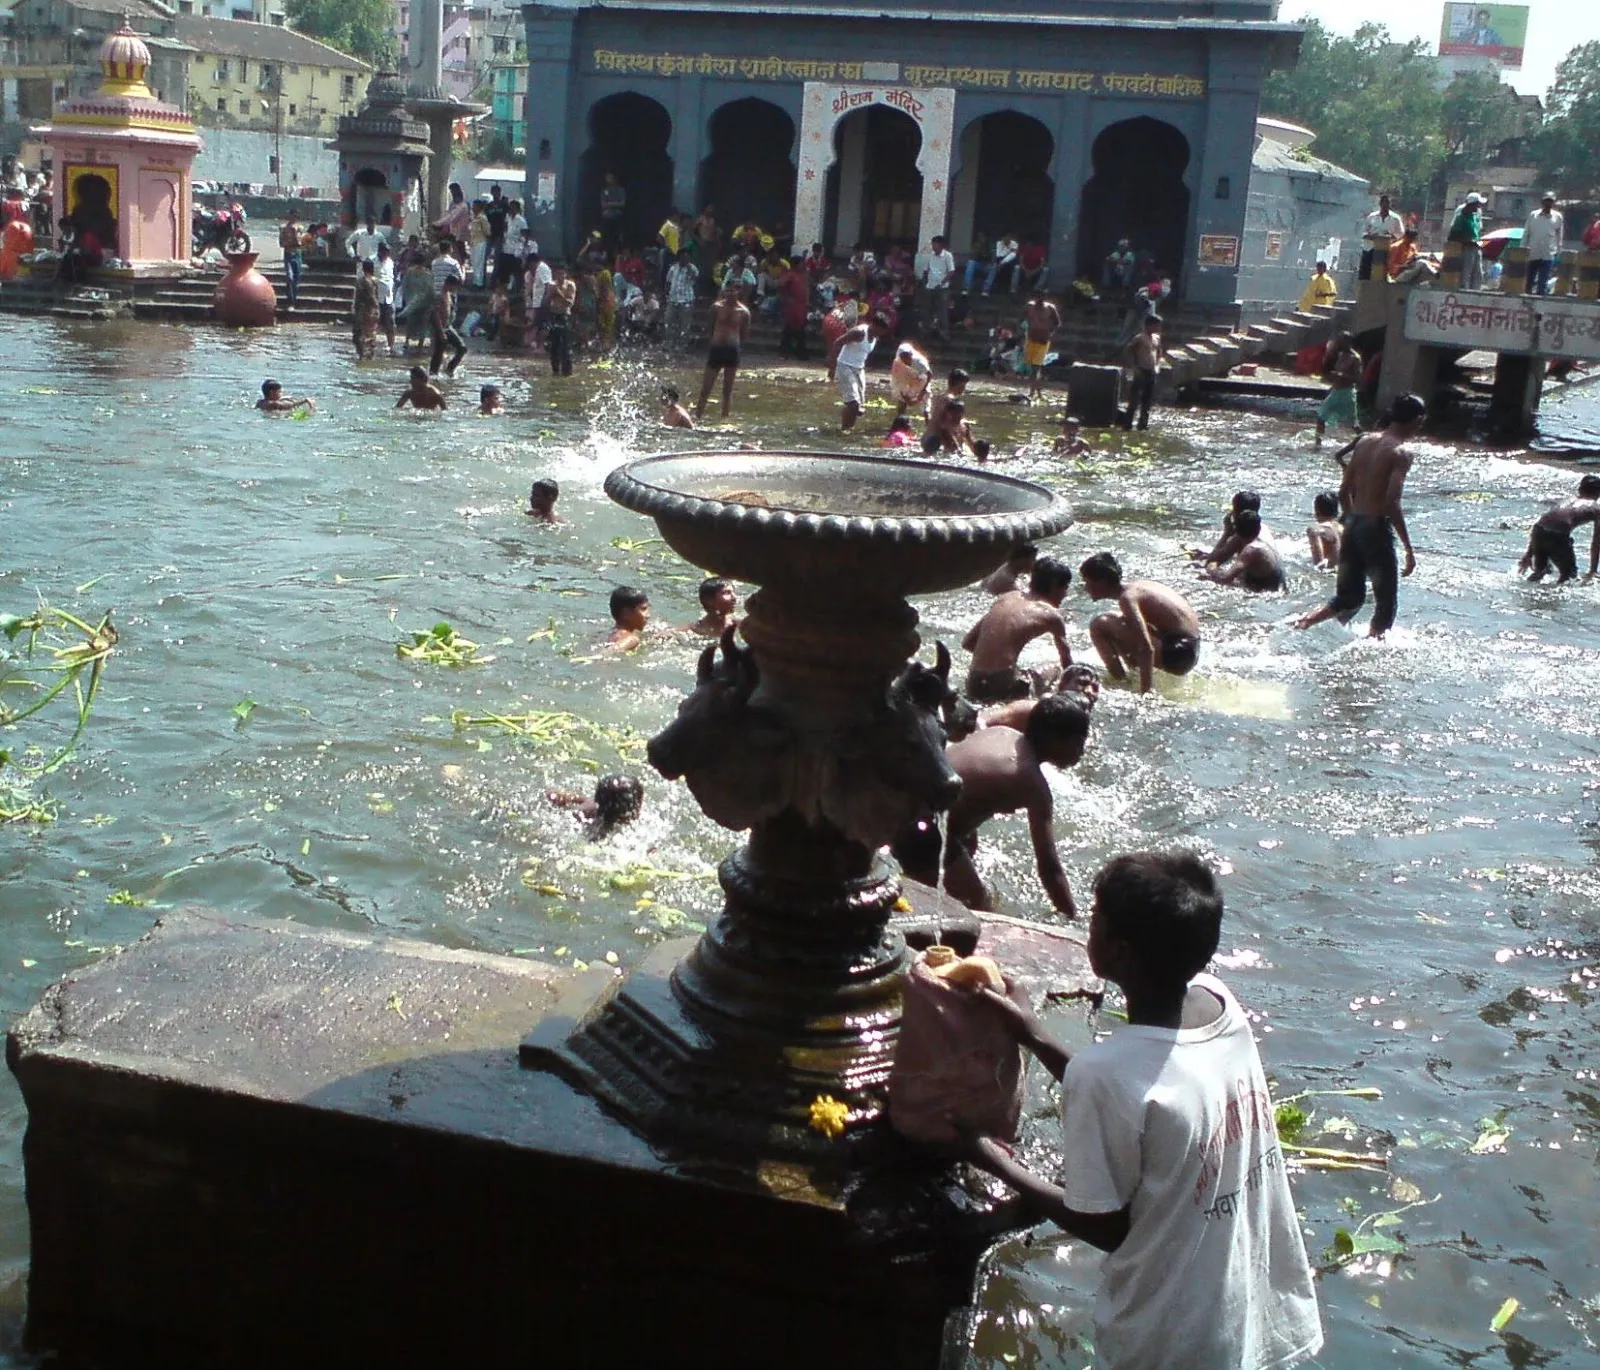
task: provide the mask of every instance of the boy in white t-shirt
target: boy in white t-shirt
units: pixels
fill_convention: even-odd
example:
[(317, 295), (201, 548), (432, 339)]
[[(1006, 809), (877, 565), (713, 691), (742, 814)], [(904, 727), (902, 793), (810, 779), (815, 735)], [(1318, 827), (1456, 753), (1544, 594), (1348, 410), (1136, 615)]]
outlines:
[(974, 1139), (973, 1160), (1015, 1188), (1067, 1232), (1108, 1252), (1094, 1311), (1096, 1364), (1104, 1370), (1281, 1370), (1315, 1354), (1323, 1342), (1315, 1294), (1276, 1135), (1273, 1107), (1250, 1027), (1238, 1003), (1218, 979), (1201, 973), (1218, 946), (1223, 903), (1214, 875), (1193, 855), (1143, 852), (1114, 858), (1098, 875), (1087, 942), (1094, 973), (1120, 986), (1126, 997), (1128, 1025), (1074, 1056), (1042, 1031), (1023, 993), (984, 991), (1024, 1044), (1062, 1081), (1064, 1185), (1058, 1189), (1023, 1167), (993, 1138)]

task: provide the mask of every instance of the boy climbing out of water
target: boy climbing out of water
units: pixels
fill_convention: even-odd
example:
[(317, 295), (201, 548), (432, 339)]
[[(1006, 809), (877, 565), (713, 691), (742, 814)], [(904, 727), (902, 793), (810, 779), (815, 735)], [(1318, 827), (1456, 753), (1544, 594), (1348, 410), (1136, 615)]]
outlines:
[(946, 748), (946, 760), (962, 780), (961, 794), (947, 816), (947, 839), (941, 852), (937, 826), (928, 818), (910, 828), (894, 843), (894, 853), (909, 877), (938, 886), (942, 854), (944, 891), (973, 910), (992, 909), (994, 900), (974, 865), (980, 827), (997, 814), (1025, 810), (1040, 880), (1054, 908), (1068, 918), (1075, 916), (1075, 904), (1054, 838), (1052, 790), (1042, 768), (1045, 763), (1064, 769), (1077, 764), (1085, 752), (1092, 704), (1078, 694), (1053, 694), (1035, 703), (1022, 731), (1003, 726), (989, 726)]
[(1548, 511), (1537, 520), (1531, 530), (1527, 550), (1518, 565), (1519, 572), (1528, 573), (1528, 580), (1536, 582), (1542, 580), (1552, 563), (1558, 571), (1557, 585), (1577, 576), (1574, 530), (1585, 523), (1595, 524), (1591, 539), (1588, 575), (1593, 578), (1600, 566), (1600, 501), (1600, 475), (1590, 474), (1581, 478), (1577, 498)]
[(671, 428), (694, 429), (696, 425), (694, 419), (680, 401), (680, 392), (672, 387), (665, 387), (660, 394), (660, 418), (663, 425)]
[(988, 611), (966, 634), (961, 646), (972, 654), (964, 693), (976, 704), (992, 704), (1042, 695), (1054, 684), (1060, 672), (1018, 667), (1018, 659), (1025, 646), (1035, 638), (1047, 635), (1055, 639), (1061, 670), (1073, 665), (1064, 620), (1059, 609), (1071, 582), (1071, 568), (1053, 557), (1042, 557), (1033, 566), (1027, 593), (1016, 590), (1000, 594)]
[(644, 591), (630, 586), (618, 586), (611, 593), (609, 604), (613, 625), (604, 645), (611, 650), (626, 652), (633, 651), (642, 645), (644, 632), (649, 622), (651, 608), (648, 596)]
[(720, 639), (725, 631), (735, 623), (734, 615), (738, 608), (737, 595), (731, 582), (721, 577), (711, 577), (702, 581), (698, 593), (699, 602), (704, 612), (703, 617), (688, 626), (688, 631), (713, 639)]
[[(1335, 594), (1326, 605), (1301, 617), (1294, 626), (1301, 630), (1335, 617), (1347, 624), (1364, 602), (1370, 579), (1375, 609), (1368, 634), (1380, 638), (1393, 624), (1396, 615), (1399, 577), (1412, 575), (1416, 564), (1402, 505), (1405, 482), (1414, 458), (1404, 444), (1423, 430), (1427, 407), (1417, 395), (1405, 394), (1395, 399), (1387, 426), (1360, 439), (1351, 451), (1339, 492), (1339, 502), (1345, 516), (1339, 556)], [(1395, 536), (1406, 551), (1403, 568), (1396, 568)]]
[(1275, 1126), (1275, 1112), (1249, 1020), (1224, 983), (1202, 972), (1218, 948), (1224, 901), (1213, 873), (1193, 854), (1140, 852), (1114, 858), (1096, 876), (1087, 943), (1092, 971), (1123, 990), (1127, 1024), (1075, 1053), (1044, 1032), (1022, 987), (1007, 980), (1007, 993), (978, 989), (1015, 1036), (1061, 1084), (1062, 1184), (1059, 1188), (1022, 1166), (1000, 1140), (973, 1136), (965, 1141), (970, 1160), (1017, 1191), (1036, 1213), (1105, 1253), (1094, 1315), (1095, 1360), (1102, 1370), (1286, 1370), (1316, 1354), (1324, 1342), (1315, 1293)]
[(503, 415), (503, 399), (500, 387), (493, 384), (486, 384), (480, 388), (480, 400), (478, 414), (485, 416)]
[(443, 393), (430, 379), (428, 371), (419, 365), (410, 369), (410, 383), (397, 402), (394, 408), (399, 409), (409, 404), (416, 410), (443, 410), (447, 407)]
[(1000, 595), (1019, 589), (1018, 583), (1023, 577), (1031, 575), (1038, 561), (1038, 550), (1036, 545), (1031, 543), (1021, 543), (1013, 546), (1004, 564), (988, 576), (981, 584), (982, 590), (992, 595)]
[(1330, 569), (1337, 564), (1342, 533), (1342, 527), (1339, 521), (1339, 502), (1336, 492), (1326, 491), (1315, 495), (1313, 509), (1315, 522), (1307, 528), (1308, 545), (1314, 566), (1320, 569)]
[(1149, 692), (1155, 668), (1178, 677), (1190, 673), (1197, 663), (1200, 644), (1198, 616), (1185, 598), (1175, 590), (1153, 581), (1137, 580), (1124, 584), (1121, 566), (1109, 551), (1086, 558), (1079, 567), (1080, 582), (1092, 600), (1115, 599), (1117, 609), (1094, 617), (1089, 626), (1091, 639), (1111, 677), (1126, 680), (1130, 664), (1138, 671), (1141, 693)]
[(590, 841), (599, 841), (636, 819), (641, 811), (644, 794), (642, 782), (635, 778), (618, 774), (603, 777), (598, 781), (592, 799), (572, 790), (557, 790), (547, 793), (547, 801), (557, 807), (576, 810), (576, 814), (586, 825), (586, 835)]
[(292, 412), (302, 407), (309, 411), (314, 409), (314, 401), (309, 397), (293, 399), (284, 396), (282, 384), (272, 378), (262, 381), (261, 390), (261, 398), (254, 404), (257, 410), (267, 413), (277, 413)]
[(559, 488), (556, 481), (546, 478), (533, 481), (530, 490), (528, 508), (524, 511), (527, 516), (547, 524), (562, 524), (566, 521), (557, 513), (555, 507), (559, 494)]

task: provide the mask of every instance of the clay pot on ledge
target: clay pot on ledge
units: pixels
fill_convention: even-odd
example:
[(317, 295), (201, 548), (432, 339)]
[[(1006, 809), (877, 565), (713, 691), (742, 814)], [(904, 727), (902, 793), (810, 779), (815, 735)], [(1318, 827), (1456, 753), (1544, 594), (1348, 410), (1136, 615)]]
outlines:
[(249, 252), (227, 255), (229, 268), (216, 288), (213, 301), (216, 318), (225, 325), (244, 327), (266, 327), (274, 324), (276, 311), (276, 295), (272, 284), (255, 266), (259, 253)]

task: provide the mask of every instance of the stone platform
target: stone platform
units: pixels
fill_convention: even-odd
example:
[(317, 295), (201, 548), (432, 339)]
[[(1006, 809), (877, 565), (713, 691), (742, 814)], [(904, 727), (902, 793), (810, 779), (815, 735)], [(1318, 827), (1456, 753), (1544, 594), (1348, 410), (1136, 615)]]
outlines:
[[(619, 1366), (921, 1368), (939, 1366), (948, 1325), (958, 1328), (983, 1249), (1022, 1220), (975, 1184), (914, 1154), (869, 1183), (843, 1188), (795, 1164), (713, 1165), (655, 1150), (555, 1077), (519, 1067), (517, 1046), (530, 1027), (588, 1001), (609, 971), (575, 974), (524, 960), (187, 911), (167, 917), (142, 942), (58, 985), (8, 1036), (7, 1057), (30, 1109), (25, 1155), (32, 1232), (29, 1343), (98, 1366)], [(1079, 943), (1014, 924), (983, 940), (999, 956), (1048, 968), (1054, 989), (1086, 978)]]

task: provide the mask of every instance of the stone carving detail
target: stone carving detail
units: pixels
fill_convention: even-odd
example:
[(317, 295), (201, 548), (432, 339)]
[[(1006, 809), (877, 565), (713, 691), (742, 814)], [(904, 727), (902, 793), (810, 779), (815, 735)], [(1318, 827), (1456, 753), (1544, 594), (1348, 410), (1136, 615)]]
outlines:
[(960, 781), (946, 760), (947, 719), (959, 726), (960, 710), (969, 710), (948, 683), (952, 659), (942, 643), (937, 646), (935, 667), (910, 661), (867, 717), (824, 736), (801, 736), (778, 712), (755, 697), (761, 678), (752, 650), (737, 646), (732, 628), (699, 657), (695, 690), (680, 704), (676, 719), (649, 742), (648, 759), (669, 780), (683, 778), (707, 816), (734, 831), (756, 826), (793, 807), (811, 825), (825, 822), (856, 843), (875, 849), (923, 813), (946, 810), (959, 794)]

